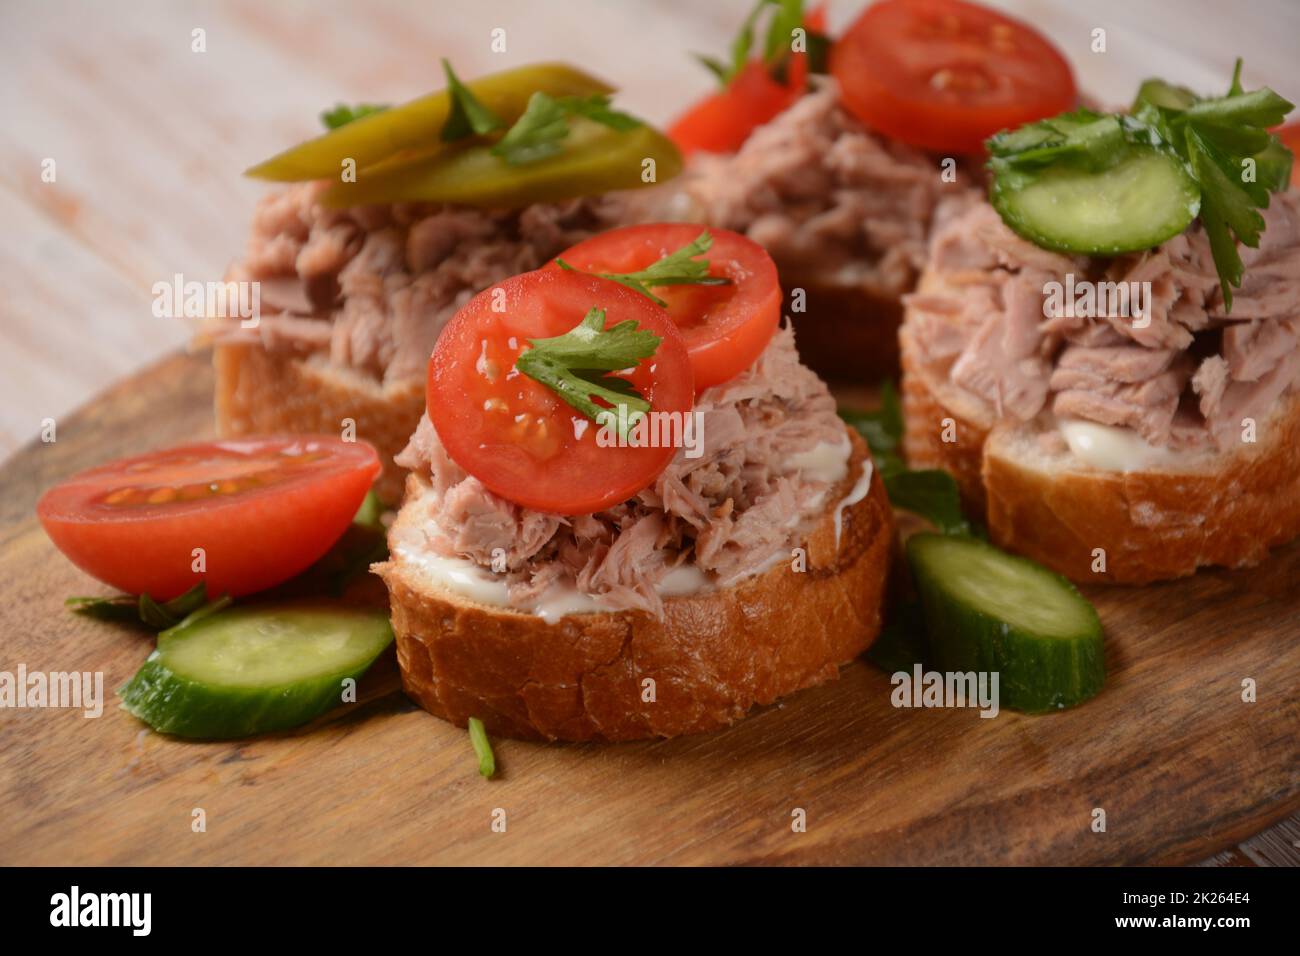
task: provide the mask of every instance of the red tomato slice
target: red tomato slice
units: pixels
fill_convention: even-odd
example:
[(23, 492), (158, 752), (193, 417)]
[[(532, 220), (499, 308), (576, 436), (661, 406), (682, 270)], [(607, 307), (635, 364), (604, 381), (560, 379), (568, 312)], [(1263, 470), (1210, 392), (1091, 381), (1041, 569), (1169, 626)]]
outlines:
[[(738, 150), (757, 127), (766, 123), (790, 106), (807, 87), (807, 54), (791, 54), (785, 84), (778, 82), (766, 65), (757, 60), (750, 63), (734, 77), (725, 89), (706, 96), (690, 108), (669, 127), (668, 134), (684, 156), (697, 151), (728, 153)], [(824, 3), (805, 17), (805, 29), (819, 33), (825, 31), (826, 13)]]
[(831, 72), (838, 81), (846, 107), (868, 126), (888, 136), (922, 148), (968, 154), (980, 153), (984, 139), (996, 132), (1063, 112), (1074, 106), (1077, 95), (1071, 67), (1051, 43), (1031, 27), (999, 13), (961, 0), (884, 0), (869, 7), (831, 50)]
[[(681, 332), (689, 352), (697, 392), (726, 381), (750, 367), (768, 345), (780, 321), (782, 297), (776, 266), (763, 248), (746, 237), (730, 230), (708, 229), (714, 241), (707, 255), (711, 275), (730, 279), (728, 286), (687, 285), (655, 287), (650, 290), (667, 303), (668, 314)], [(627, 273), (639, 271), (696, 239), (708, 227), (685, 223), (659, 223), (626, 227), (599, 234), (566, 250), (558, 257), (580, 271), (600, 273)]]
[(652, 483), (676, 452), (669, 443), (663, 447), (602, 446), (596, 439), (601, 427), (560, 398), (553, 390), (516, 370), (515, 361), (529, 345), (527, 340), (561, 335), (576, 327), (593, 307), (605, 310), (605, 328), (630, 320), (662, 338), (654, 356), (623, 375), (650, 404), (653, 412), (675, 412), (684, 417), (692, 409), (694, 389), (690, 362), (682, 337), (665, 312), (644, 296), (609, 280), (552, 267), (509, 278), (474, 297), (452, 318), (439, 337), (428, 365), (427, 413), (446, 451), (457, 464), (501, 497), (533, 509), (567, 515), (590, 514), (626, 500)]
[[(37, 515), (54, 544), (84, 572), (122, 591), (167, 601), (205, 580), (209, 596), (237, 597), (269, 588), (300, 573), (322, 556), (349, 526), (381, 466), (371, 445), (326, 436), (290, 436), (226, 441), (177, 447), (113, 462), (79, 473), (46, 492), (37, 504)], [(195, 548), (202, 548), (205, 572), (195, 572)]]
[(1300, 123), (1293, 123), (1272, 130), (1282, 142), (1297, 158), (1293, 159), (1290, 182), (1292, 187), (1300, 189)]
[(668, 134), (685, 157), (696, 151), (727, 153), (738, 150), (755, 128), (769, 121), (789, 106), (800, 93), (777, 82), (762, 63), (756, 61), (747, 65), (724, 90), (705, 96), (669, 126)]

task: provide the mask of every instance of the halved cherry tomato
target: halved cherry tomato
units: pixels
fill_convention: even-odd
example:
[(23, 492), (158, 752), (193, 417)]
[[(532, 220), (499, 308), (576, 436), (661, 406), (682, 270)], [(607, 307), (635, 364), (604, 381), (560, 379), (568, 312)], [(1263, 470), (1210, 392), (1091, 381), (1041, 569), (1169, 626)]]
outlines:
[(738, 150), (755, 128), (769, 121), (789, 106), (800, 93), (776, 81), (764, 64), (756, 61), (750, 63), (733, 78), (726, 88), (704, 97), (670, 125), (667, 133), (685, 157), (696, 151), (727, 153)]
[(1300, 188), (1300, 123), (1293, 123), (1272, 130), (1282, 142), (1297, 158), (1292, 162), (1290, 183), (1293, 188)]
[[(748, 63), (724, 89), (706, 96), (683, 113), (668, 129), (668, 134), (684, 157), (696, 151), (727, 153), (737, 151), (757, 127), (766, 123), (790, 106), (806, 88), (808, 69), (807, 54), (790, 54), (785, 84), (773, 77), (771, 67), (758, 60)], [(821, 32), (825, 29), (826, 13), (823, 5), (805, 17), (805, 26), (808, 31)]]
[(77, 474), (46, 492), (37, 504), (37, 515), (54, 544), (84, 572), (122, 591), (167, 601), (204, 580), (211, 598), (226, 594), (235, 597), (267, 589), (301, 572), (323, 555), (348, 527), (380, 469), (377, 453), (370, 445), (326, 436), (288, 436), (224, 441), (178, 447), (112, 462)]
[[(687, 285), (652, 287), (654, 294), (668, 303), (666, 311), (681, 332), (689, 352), (697, 392), (726, 381), (750, 367), (767, 346), (779, 324), (782, 298), (776, 267), (765, 249), (739, 233), (722, 229), (709, 229), (714, 244), (705, 256), (710, 264), (709, 275), (730, 279), (729, 284), (717, 286)], [(583, 272), (622, 274), (639, 271), (696, 239), (708, 227), (685, 223), (654, 223), (621, 228), (602, 233), (573, 246), (558, 257)]]
[(449, 457), (493, 492), (515, 503), (538, 510), (567, 515), (590, 514), (626, 500), (653, 482), (675, 454), (674, 447), (600, 445), (596, 439), (600, 426), (561, 399), (553, 390), (515, 369), (516, 358), (530, 346), (528, 340), (562, 335), (577, 326), (592, 308), (604, 309), (606, 330), (628, 319), (662, 338), (654, 355), (620, 376), (629, 380), (655, 412), (689, 413), (694, 392), (690, 363), (682, 337), (665, 312), (645, 297), (613, 281), (549, 267), (507, 279), (476, 295), (451, 319), (437, 340), (428, 368), (427, 405), (431, 421)]
[(885, 0), (868, 7), (831, 50), (831, 71), (839, 84), (845, 106), (866, 125), (890, 137), (927, 149), (968, 154), (980, 153), (984, 139), (996, 132), (1060, 113), (1073, 107), (1078, 95), (1070, 65), (1050, 42), (1026, 24), (988, 9), (962, 0)]

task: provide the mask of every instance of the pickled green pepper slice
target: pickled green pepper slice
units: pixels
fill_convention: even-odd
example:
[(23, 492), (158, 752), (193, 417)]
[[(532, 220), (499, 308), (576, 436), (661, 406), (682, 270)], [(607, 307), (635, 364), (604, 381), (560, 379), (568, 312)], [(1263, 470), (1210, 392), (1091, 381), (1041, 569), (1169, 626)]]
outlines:
[[(338, 178), (344, 158), (353, 160), (358, 171), (408, 150), (426, 150), (437, 143), (451, 110), (451, 99), (446, 89), (356, 120), (330, 132), (289, 149), (245, 171), (248, 176), (272, 181), (291, 182)], [(613, 93), (613, 88), (588, 74), (562, 63), (546, 63), (526, 66), (481, 77), (465, 84), (483, 105), (510, 124), (524, 112), (533, 93), (541, 91), (557, 97)], [(452, 143), (444, 149), (456, 150)]]
[(648, 125), (622, 131), (581, 118), (574, 118), (562, 151), (553, 157), (521, 165), (510, 165), (491, 153), (492, 144), (478, 142), (424, 155), (406, 162), (384, 163), (382, 168), (359, 171), (356, 182), (337, 182), (321, 197), (323, 205), (335, 207), (407, 201), (426, 201), (490, 208), (517, 208), (537, 202), (552, 202), (611, 191), (640, 187), (667, 180), (681, 172), (681, 154), (666, 136)]

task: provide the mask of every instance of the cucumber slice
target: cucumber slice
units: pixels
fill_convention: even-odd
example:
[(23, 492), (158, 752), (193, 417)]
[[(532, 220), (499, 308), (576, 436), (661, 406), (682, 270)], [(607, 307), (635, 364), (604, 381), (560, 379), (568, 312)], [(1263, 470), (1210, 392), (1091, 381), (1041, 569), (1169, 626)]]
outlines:
[(981, 540), (963, 536), (919, 534), (908, 539), (906, 550), (924, 611), (930, 666), (944, 672), (998, 672), (1000, 705), (1031, 713), (1071, 707), (1097, 694), (1104, 681), (1102, 626), (1094, 608), (1067, 579), (1028, 559), (1012, 556)]
[(159, 635), (158, 647), (119, 693), (125, 709), (158, 731), (189, 738), (228, 739), (300, 726), (340, 703), (344, 678), (359, 679), (393, 638), (387, 613), (322, 600), (271, 605), (246, 605), (205, 617)]
[(1200, 210), (1200, 189), (1177, 156), (1159, 149), (1134, 147), (1126, 157), (1103, 171), (1092, 171), (1079, 164), (1057, 164), (1038, 169), (1000, 170), (995, 174), (991, 200), (1004, 221), (1018, 234), (1041, 247), (1058, 251), (1096, 255), (1111, 255), (1150, 248), (1186, 229)]

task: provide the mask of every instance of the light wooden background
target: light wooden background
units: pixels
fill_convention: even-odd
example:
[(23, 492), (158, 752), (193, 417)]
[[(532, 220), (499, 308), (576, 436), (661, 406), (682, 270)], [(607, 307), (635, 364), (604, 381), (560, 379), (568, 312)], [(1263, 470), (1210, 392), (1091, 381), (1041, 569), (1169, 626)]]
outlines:
[[(463, 76), (545, 58), (568, 58), (622, 86), (627, 107), (656, 121), (665, 121), (712, 82), (687, 51), (721, 52), (752, 0), (441, 0), (437, 2), (262, 0), (3, 0), (0, 4), (0, 436), (0, 456), (38, 434), (41, 420), (71, 411), (116, 378), (181, 345), (188, 336), (180, 321), (153, 317), (149, 288), (178, 272), (196, 280), (216, 279), (241, 248), (251, 205), (264, 186), (240, 178), (242, 168), (316, 131), (318, 110), (339, 101), (398, 101), (441, 85), (439, 56), (451, 56)], [(1300, 33), (1300, 1), (1280, 0), (994, 0), (1048, 32), (1075, 64), (1083, 88), (1104, 102), (1127, 102), (1140, 78), (1156, 72), (1205, 91), (1222, 88), (1238, 52), (1247, 58), (1249, 81), (1300, 99), (1296, 43)], [(858, 0), (831, 0), (832, 26), (843, 26), (863, 6)], [(508, 53), (489, 52), (489, 30), (507, 29)], [(1090, 52), (1091, 30), (1106, 29), (1107, 53)], [(206, 31), (206, 53), (191, 53), (191, 30)], [(55, 159), (57, 182), (41, 182), (41, 162)]]
[[(568, 59), (624, 88), (620, 101), (633, 112), (662, 123), (712, 84), (687, 51), (722, 52), (752, 0), (354, 0), (225, 0), (0, 0), (0, 458), (37, 435), (43, 418), (59, 419), (116, 379), (185, 343), (189, 333), (181, 322), (152, 316), (150, 287), (179, 273), (197, 280), (217, 279), (241, 249), (252, 203), (265, 187), (240, 178), (242, 168), (317, 131), (317, 112), (339, 101), (400, 101), (441, 85), (440, 56), (450, 56), (463, 77), (541, 59)], [(1300, 0), (991, 0), (1049, 33), (1074, 64), (1082, 88), (1103, 103), (1126, 103), (1141, 78), (1157, 74), (1206, 92), (1225, 88), (1235, 55), (1245, 56), (1247, 86), (1267, 85), (1300, 102)], [(1294, 820), (1234, 852), (1243, 859), (1293, 859), (1300, 830)], [(831, 0), (833, 29), (854, 18), (862, 2)], [(507, 29), (508, 52), (494, 55), (487, 44), (493, 27)], [(1107, 52), (1091, 52), (1092, 30), (1106, 30)], [(45, 159), (55, 160), (57, 180), (43, 183), (40, 170)], [(193, 30), (205, 30), (206, 52), (191, 52)]]

